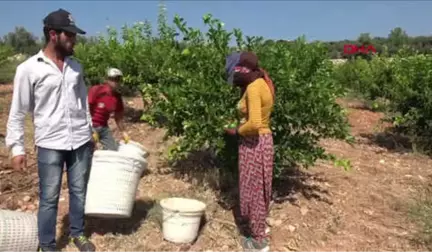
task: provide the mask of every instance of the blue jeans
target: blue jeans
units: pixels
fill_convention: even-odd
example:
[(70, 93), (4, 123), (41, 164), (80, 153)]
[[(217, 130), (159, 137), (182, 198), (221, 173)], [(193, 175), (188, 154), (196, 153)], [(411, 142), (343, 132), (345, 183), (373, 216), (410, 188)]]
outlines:
[(39, 192), (40, 201), (38, 215), (38, 230), (40, 247), (56, 249), (56, 231), (58, 204), (61, 187), (64, 164), (66, 164), (67, 178), (70, 198), (69, 207), (70, 232), (72, 237), (77, 237), (84, 234), (84, 216), (85, 200), (87, 185), (91, 164), (93, 146), (93, 142), (89, 142), (74, 150), (55, 150), (38, 147), (38, 151), (37, 156), (38, 160)]
[(102, 145), (104, 150), (110, 150), (117, 151), (118, 149), (118, 144), (114, 138), (112, 133), (109, 127), (105, 126), (103, 127), (94, 127), (94, 129), (99, 135), (99, 140)]

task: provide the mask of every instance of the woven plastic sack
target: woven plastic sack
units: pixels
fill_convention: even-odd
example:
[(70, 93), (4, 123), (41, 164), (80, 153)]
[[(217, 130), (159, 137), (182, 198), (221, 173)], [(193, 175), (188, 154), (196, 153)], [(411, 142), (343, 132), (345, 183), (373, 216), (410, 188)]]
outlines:
[(38, 240), (37, 217), (35, 214), (30, 213), (26, 213), (8, 210), (0, 210), (0, 251), (37, 251), (38, 245)]

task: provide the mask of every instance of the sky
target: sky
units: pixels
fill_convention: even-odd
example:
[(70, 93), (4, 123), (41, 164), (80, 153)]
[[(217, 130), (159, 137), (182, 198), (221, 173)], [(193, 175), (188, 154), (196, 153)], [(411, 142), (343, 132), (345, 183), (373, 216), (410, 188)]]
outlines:
[[(268, 39), (277, 39), (292, 40), (304, 34), (308, 41), (315, 40), (330, 41), (348, 39), (355, 39), (363, 32), (369, 32), (373, 36), (387, 36), (392, 28), (401, 27), (411, 36), (426, 35), (431, 35), (432, 7), (432, 1), (285, 1), (229, 1), (225, 0), (215, 1), (165, 1), (170, 22), (175, 14), (182, 16), (192, 27), (203, 28), (202, 16), (208, 12), (222, 21), (227, 29), (240, 28), (247, 35), (263, 36)], [(22, 26), (40, 38), (42, 34), (42, 20), (49, 12), (62, 8), (69, 11), (79, 27), (86, 31), (88, 35), (96, 35), (100, 32), (105, 33), (107, 26), (119, 28), (123, 25), (146, 20), (150, 21), (156, 26), (158, 11), (158, 1), (102, 1), (98, 0), (90, 1), (6, 1), (0, 0), (0, 36), (14, 30), (14, 26)]]

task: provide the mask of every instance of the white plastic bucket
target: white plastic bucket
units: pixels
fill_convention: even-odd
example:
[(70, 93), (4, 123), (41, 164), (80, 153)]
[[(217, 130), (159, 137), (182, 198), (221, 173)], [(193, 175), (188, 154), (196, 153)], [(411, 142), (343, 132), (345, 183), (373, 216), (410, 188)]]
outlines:
[(161, 200), (160, 204), (162, 208), (162, 214), (163, 218), (162, 225), (164, 239), (176, 243), (192, 243), (197, 237), (202, 217), (205, 211), (206, 204), (200, 201), (192, 199), (174, 197)]
[(108, 218), (127, 218), (131, 217), (137, 188), (142, 173), (147, 164), (144, 158), (132, 157), (121, 152), (106, 150), (98, 150), (94, 152), (86, 196), (85, 214), (89, 216), (94, 216)]
[(0, 210), (0, 251), (36, 251), (38, 247), (38, 239), (37, 216), (31, 213), (26, 213), (8, 210)]
[(122, 140), (121, 142), (120, 140), (118, 151), (120, 152), (131, 153), (138, 156), (145, 158), (148, 157), (149, 153), (147, 149), (142, 145), (137, 142), (133, 141), (129, 141), (127, 144)]

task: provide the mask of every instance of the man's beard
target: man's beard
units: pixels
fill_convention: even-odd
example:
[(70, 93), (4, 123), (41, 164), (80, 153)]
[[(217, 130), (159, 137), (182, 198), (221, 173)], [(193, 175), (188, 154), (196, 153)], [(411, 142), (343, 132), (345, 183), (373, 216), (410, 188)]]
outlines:
[(74, 54), (74, 50), (69, 51), (65, 48), (66, 47), (62, 45), (60, 41), (58, 41), (55, 46), (55, 50), (63, 56), (72, 56)]

